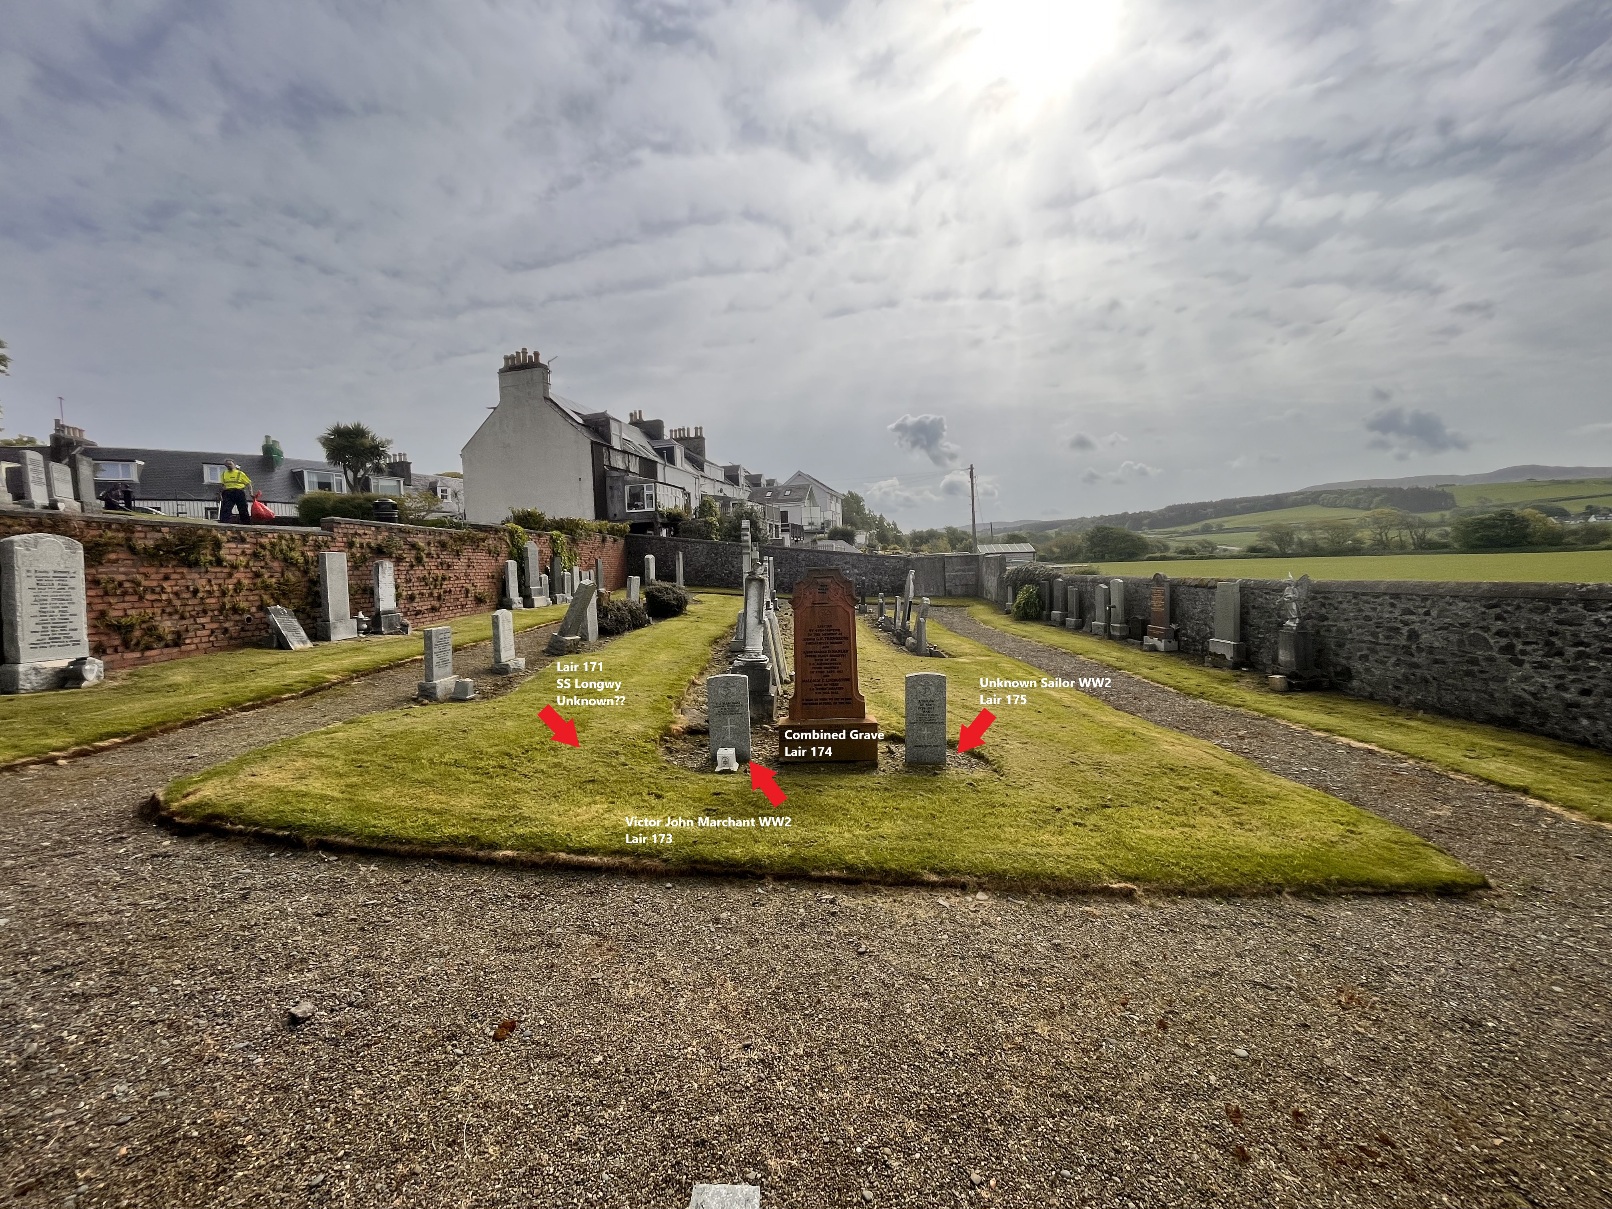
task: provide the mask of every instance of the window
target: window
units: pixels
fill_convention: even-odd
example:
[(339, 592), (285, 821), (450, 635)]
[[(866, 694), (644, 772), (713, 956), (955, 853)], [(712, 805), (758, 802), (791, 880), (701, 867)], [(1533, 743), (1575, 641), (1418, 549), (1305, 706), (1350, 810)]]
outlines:
[(655, 511), (655, 484), (634, 484), (627, 487), (626, 496), (626, 511), (631, 512)]
[(403, 483), (401, 477), (385, 476), (372, 476), (370, 481), (371, 493), (392, 496), (403, 496)]
[(203, 464), (203, 482), (209, 484), (220, 484), (226, 468), (223, 464)]
[(305, 491), (320, 491), (345, 493), (345, 481), (340, 473), (333, 471), (305, 470), (301, 471)]
[(95, 461), (94, 466), (94, 476), (97, 480), (120, 481), (134, 482), (138, 480), (137, 463), (133, 462), (111, 462)]

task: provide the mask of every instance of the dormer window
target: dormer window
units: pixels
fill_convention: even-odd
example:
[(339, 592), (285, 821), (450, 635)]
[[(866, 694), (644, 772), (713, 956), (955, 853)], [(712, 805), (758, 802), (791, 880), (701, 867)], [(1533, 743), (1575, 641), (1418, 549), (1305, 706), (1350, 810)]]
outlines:
[(304, 469), (299, 472), (302, 477), (304, 492), (320, 491), (339, 493), (345, 493), (345, 480), (339, 472)]
[(94, 466), (94, 476), (96, 480), (127, 482), (137, 482), (139, 478), (138, 468), (142, 463), (130, 461), (95, 461)]

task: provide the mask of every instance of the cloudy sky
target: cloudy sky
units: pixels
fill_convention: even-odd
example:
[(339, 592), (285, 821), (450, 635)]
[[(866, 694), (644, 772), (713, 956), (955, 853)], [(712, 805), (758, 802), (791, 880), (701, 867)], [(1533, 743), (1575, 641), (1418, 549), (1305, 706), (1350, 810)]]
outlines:
[(705, 426), (714, 454), (781, 477), (799, 468), (869, 495), (903, 525), (968, 522), (962, 466), (978, 467), (984, 518), (1072, 516), (1360, 477), (1488, 470), (1519, 462), (1612, 465), (1612, 150), (1612, 7), (1603, 0), (1241, 2), (1237, 0), (600, 0), (594, 3), (57, 2), (12, 7), (0, 45), (0, 331), (15, 361), (0, 389), (6, 432), (46, 433), (58, 402), (101, 443), (251, 451), (271, 431), (293, 455), (317, 455), (315, 434), (334, 419), (367, 421), (430, 470), (447, 470), (494, 400), (501, 355), (524, 345), (553, 360), (555, 390), (585, 406)]

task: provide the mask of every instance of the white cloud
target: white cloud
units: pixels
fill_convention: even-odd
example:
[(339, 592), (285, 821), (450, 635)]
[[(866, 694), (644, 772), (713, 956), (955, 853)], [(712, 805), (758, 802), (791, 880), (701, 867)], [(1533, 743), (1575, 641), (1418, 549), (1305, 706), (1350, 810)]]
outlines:
[(895, 435), (897, 447), (906, 451), (920, 453), (926, 456), (937, 466), (955, 465), (960, 459), (961, 450), (946, 439), (946, 421), (943, 416), (926, 414), (916, 416), (905, 414), (887, 427)]

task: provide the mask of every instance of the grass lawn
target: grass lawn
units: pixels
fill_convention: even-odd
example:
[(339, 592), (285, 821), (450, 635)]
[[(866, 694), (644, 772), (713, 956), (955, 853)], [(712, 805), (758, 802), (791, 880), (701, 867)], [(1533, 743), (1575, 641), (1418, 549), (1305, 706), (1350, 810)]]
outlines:
[(1120, 562), (1106, 562), (1099, 565), (1101, 575), (1147, 575), (1161, 571), (1173, 577), (1209, 578), (1282, 579), (1291, 573), (1295, 577), (1307, 574), (1315, 580), (1414, 580), (1437, 581), (1600, 583), (1612, 581), (1612, 549), (1567, 550), (1517, 553), (1440, 553), (1364, 556), (1222, 559)]
[(1425, 714), (1331, 692), (1280, 694), (1270, 691), (1258, 675), (1203, 667), (1189, 658), (1144, 652), (1130, 646), (1041, 624), (1017, 621), (986, 604), (976, 603), (968, 610), (974, 618), (995, 628), (1080, 655), (1196, 697), (1241, 708), (1407, 755), (1540, 799), (1572, 808), (1601, 821), (1612, 822), (1612, 755), (1536, 735)]
[[(1441, 891), (1479, 887), (1483, 878), (1413, 835), (1325, 794), (1285, 781), (1213, 746), (1125, 715), (1077, 692), (1032, 694), (1028, 706), (1005, 709), (974, 766), (912, 773), (790, 766), (777, 771), (789, 827), (627, 826), (626, 817), (746, 820), (772, 814), (746, 777), (696, 773), (667, 762), (659, 745), (682, 693), (732, 624), (731, 600), (706, 596), (684, 616), (620, 638), (600, 651), (607, 677), (622, 680), (626, 707), (573, 708), (581, 748), (554, 743), (536, 716), (555, 691), (551, 677), (537, 676), (507, 696), (468, 704), (415, 707), (368, 716), (276, 744), (167, 787), (164, 802), (181, 819), (245, 824), (308, 836), (345, 836), (360, 841), (665, 861), (665, 866), (779, 874), (834, 873), (895, 882), (937, 877), (1063, 889), (1095, 888), (1119, 882), (1200, 892), (1253, 892), (1279, 889)], [(892, 731), (899, 730), (904, 673), (939, 668), (950, 674), (952, 731), (976, 713), (979, 675), (1033, 677), (1032, 670), (949, 633), (941, 641), (959, 657), (939, 664), (905, 655), (864, 627), (860, 647), (862, 684), (870, 710)], [(627, 833), (672, 835), (670, 844), (627, 844)]]
[[(18, 760), (77, 749), (102, 741), (153, 733), (223, 711), (313, 689), (422, 655), (422, 638), (418, 634), (316, 645), (312, 650), (299, 651), (247, 648), (164, 662), (112, 674), (104, 684), (68, 691), (0, 697), (0, 767)], [(479, 613), (452, 620), (455, 648), (491, 640), (491, 614)], [(564, 617), (564, 604), (514, 613), (515, 629), (524, 630)]]

